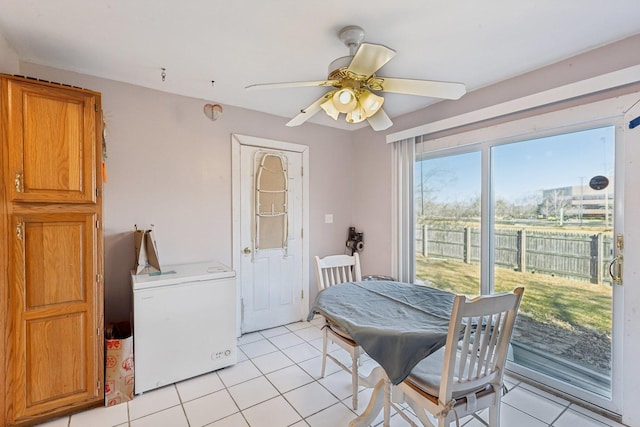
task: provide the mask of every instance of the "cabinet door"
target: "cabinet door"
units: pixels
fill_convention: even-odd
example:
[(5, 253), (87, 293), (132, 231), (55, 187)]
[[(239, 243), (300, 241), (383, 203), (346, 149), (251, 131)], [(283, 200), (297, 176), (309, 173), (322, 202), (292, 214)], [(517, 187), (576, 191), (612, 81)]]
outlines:
[(21, 81), (7, 80), (6, 85), (8, 108), (6, 109), (8, 134), (9, 166), (5, 178), (8, 185), (10, 199), (14, 201), (71, 203), (78, 202), (94, 202), (96, 198), (96, 113), (97, 107), (95, 94), (79, 90), (52, 87)]
[(13, 315), (10, 320), (12, 333), (9, 355), (8, 390), (12, 390), (11, 418), (13, 422), (29, 420), (43, 414), (69, 410), (77, 406), (85, 406), (102, 398), (102, 346), (98, 330), (101, 299), (98, 293), (96, 238), (96, 216), (92, 213), (29, 213), (12, 216), (10, 234), (13, 247), (9, 275), (11, 282), (9, 299)]

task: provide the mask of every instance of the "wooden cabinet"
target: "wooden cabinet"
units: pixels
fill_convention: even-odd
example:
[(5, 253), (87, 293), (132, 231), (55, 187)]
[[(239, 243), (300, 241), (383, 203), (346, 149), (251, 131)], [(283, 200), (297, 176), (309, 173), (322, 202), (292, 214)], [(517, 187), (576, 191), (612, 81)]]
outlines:
[(0, 77), (0, 152), (3, 163), (2, 186), (0, 265), (2, 271), (0, 291), (0, 326), (3, 336), (0, 352), (5, 357), (0, 366), (0, 406), (6, 426), (28, 424), (103, 403), (103, 314), (102, 207), (100, 170), (101, 140), (100, 95), (94, 92), (11, 77)]
[(8, 144), (9, 177), (13, 182), (7, 187), (10, 201), (75, 203), (95, 202), (96, 174), (95, 162), (96, 146), (96, 126), (101, 124), (95, 119), (98, 108), (96, 97), (93, 93), (56, 88), (20, 81), (7, 80), (5, 88), (9, 104), (6, 113), (6, 120)]

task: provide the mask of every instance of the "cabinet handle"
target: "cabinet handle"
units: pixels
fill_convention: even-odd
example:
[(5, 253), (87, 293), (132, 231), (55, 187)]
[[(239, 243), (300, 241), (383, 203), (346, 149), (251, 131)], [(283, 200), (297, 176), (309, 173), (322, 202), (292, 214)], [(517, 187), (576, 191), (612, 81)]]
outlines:
[(23, 225), (25, 225), (21, 222), (17, 224), (16, 229), (16, 236), (18, 241), (22, 241), (23, 239)]
[(20, 173), (16, 173), (15, 176), (15, 191), (19, 193), (23, 191), (22, 178), (22, 174)]

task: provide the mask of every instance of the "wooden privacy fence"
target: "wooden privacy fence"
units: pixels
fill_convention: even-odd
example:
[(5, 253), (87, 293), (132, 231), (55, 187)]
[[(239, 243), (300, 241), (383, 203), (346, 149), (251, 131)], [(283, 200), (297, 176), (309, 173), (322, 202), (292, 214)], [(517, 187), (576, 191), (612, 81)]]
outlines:
[[(600, 284), (611, 282), (608, 272), (608, 266), (611, 258), (612, 238), (610, 234), (598, 233), (594, 234), (564, 231), (545, 231), (532, 228), (509, 229), (504, 228), (495, 230), (495, 265), (517, 271), (542, 273)], [(457, 227), (419, 224), (416, 230), (416, 252), (426, 257), (454, 259), (469, 263), (480, 262), (480, 229), (476, 227)]]

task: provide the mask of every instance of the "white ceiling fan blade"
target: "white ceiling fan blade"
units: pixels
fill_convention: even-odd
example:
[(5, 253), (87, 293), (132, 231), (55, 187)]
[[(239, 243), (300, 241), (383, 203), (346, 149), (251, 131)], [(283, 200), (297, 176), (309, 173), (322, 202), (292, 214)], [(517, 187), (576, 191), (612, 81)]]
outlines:
[(466, 89), (465, 84), (453, 82), (447, 82), (394, 78), (376, 77), (382, 80), (381, 87), (383, 92), (389, 92), (440, 98), (457, 100), (466, 93)]
[(300, 125), (309, 119), (319, 111), (321, 110), (321, 104), (326, 101), (326, 94), (320, 98), (306, 108), (301, 110), (301, 112), (288, 122), (285, 126), (291, 127)]
[(367, 77), (372, 75), (396, 55), (395, 51), (385, 46), (376, 44), (362, 43), (355, 54), (347, 70), (355, 74)]
[(290, 82), (277, 83), (257, 84), (249, 85), (244, 88), (248, 90), (265, 89), (291, 88), (298, 87), (325, 87), (332, 86), (338, 83), (338, 80), (321, 80), (319, 81), (312, 81)]
[(379, 131), (387, 129), (394, 124), (382, 108), (377, 113), (366, 119), (374, 131)]

